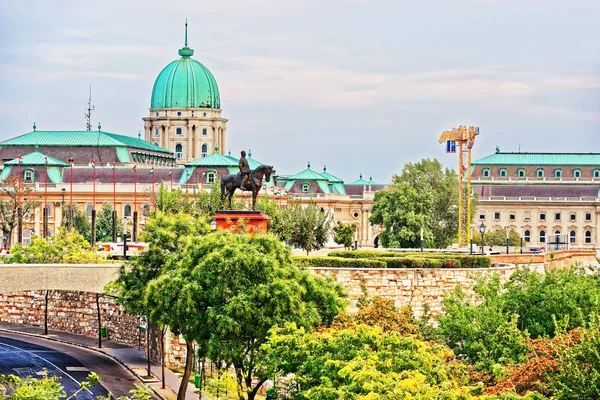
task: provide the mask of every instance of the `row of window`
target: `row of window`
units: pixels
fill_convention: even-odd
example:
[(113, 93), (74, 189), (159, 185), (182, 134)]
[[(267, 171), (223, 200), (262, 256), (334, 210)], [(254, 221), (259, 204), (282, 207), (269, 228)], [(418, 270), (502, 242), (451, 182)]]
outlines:
[[(539, 221), (547, 221), (547, 213), (543, 212), (539, 214)], [(554, 213), (554, 221), (562, 221), (562, 216), (560, 212), (556, 212), (558, 213)], [(577, 218), (577, 213), (570, 213), (570, 218), (568, 219), (572, 222), (576, 222)], [(588, 212), (589, 213), (585, 213), (585, 221), (590, 222), (592, 219), (592, 213)], [(494, 220), (501, 220), (501, 212), (494, 212)], [(516, 221), (516, 213), (509, 213), (509, 221)], [(530, 220), (531, 214), (529, 213), (524, 216), (524, 220)], [(480, 214), (480, 220), (485, 220), (485, 214)]]
[[(540, 229), (539, 236), (539, 243), (546, 243), (546, 239), (548, 239), (548, 243), (561, 243), (564, 241), (561, 237), (561, 231), (557, 230), (554, 233), (553, 237), (547, 238), (546, 231)], [(588, 229), (584, 234), (584, 244), (592, 244), (592, 232)], [(570, 244), (575, 244), (577, 239), (576, 232), (577, 231), (571, 230), (568, 236), (568, 240)], [(531, 242), (531, 230), (525, 230), (523, 234), (524, 241), (528, 243)]]
[[(176, 130), (176, 134), (178, 135), (182, 135), (182, 129), (181, 127), (177, 127)], [(207, 136), (208, 132), (207, 128), (202, 128), (202, 134), (203, 136)], [(159, 128), (157, 126), (155, 129), (155, 136), (159, 136), (160, 132)]]
[[(176, 144), (175, 149), (175, 155), (177, 159), (181, 159), (183, 156), (183, 148), (182, 144)], [(201, 157), (207, 157), (208, 153), (208, 148), (207, 144), (203, 144), (201, 147)]]
[[(178, 117), (180, 117), (182, 116), (182, 112), (178, 111), (177, 114)], [(194, 112), (192, 109), (191, 113), (191, 117), (194, 117)], [(207, 115), (207, 113), (205, 112), (203, 112), (203, 117), (206, 117)], [(159, 112), (156, 112), (155, 115), (157, 117), (159, 117)], [(168, 116), (168, 114), (166, 110), (165, 112), (165, 116)]]
[[(563, 168), (555, 168), (552, 175), (556, 178), (563, 178)], [(572, 178), (581, 178), (582, 174), (581, 169), (577, 168), (572, 170)], [(506, 168), (500, 168), (498, 171), (498, 177), (508, 177), (508, 172)], [(538, 178), (543, 178), (545, 175), (544, 168), (537, 168), (535, 175)], [(517, 177), (522, 178), (526, 178), (526, 169), (521, 168), (517, 170)], [(482, 171), (482, 177), (490, 177), (491, 173), (490, 168), (484, 168)], [(593, 178), (600, 178), (600, 169), (593, 169), (592, 174)]]

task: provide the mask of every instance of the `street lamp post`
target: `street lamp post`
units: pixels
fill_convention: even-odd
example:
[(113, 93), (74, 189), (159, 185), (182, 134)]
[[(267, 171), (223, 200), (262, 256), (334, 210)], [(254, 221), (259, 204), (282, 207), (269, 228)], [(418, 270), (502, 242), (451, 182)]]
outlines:
[(473, 228), (471, 225), (470, 230), (470, 255), (473, 255)]
[(523, 233), (524, 235), (523, 227), (521, 227), (520, 244), (520, 254), (523, 254)]
[(506, 227), (506, 254), (509, 254), (509, 229), (510, 228)]
[(481, 253), (483, 256), (484, 252), (484, 245), (485, 247), (484, 239), (484, 235), (486, 227), (483, 221), (479, 227), (479, 229), (481, 234), (482, 240), (482, 244)]
[(421, 226), (420, 235), (420, 251), (423, 252), (423, 237), (424, 231), (423, 233), (423, 229)]

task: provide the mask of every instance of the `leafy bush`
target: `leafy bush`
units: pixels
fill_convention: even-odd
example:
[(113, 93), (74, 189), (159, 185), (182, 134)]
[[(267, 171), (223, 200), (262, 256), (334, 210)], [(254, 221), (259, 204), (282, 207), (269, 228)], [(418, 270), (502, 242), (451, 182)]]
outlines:
[(292, 260), (298, 267), (307, 268), (321, 267), (324, 268), (386, 268), (386, 263), (383, 261), (372, 259), (352, 259), (332, 257), (322, 256), (293, 256)]
[[(439, 253), (413, 252), (389, 252), (367, 251), (335, 251), (328, 254), (329, 256), (353, 259), (369, 259), (374, 258), (388, 263), (388, 268), (488, 268), (492, 265), (490, 257)], [(423, 259), (430, 260), (440, 260), (440, 263), (430, 262), (428, 267), (428, 262), (422, 262), (414, 261), (413, 263), (405, 261), (395, 261), (403, 258), (407, 258), (413, 260)], [(410, 266), (412, 265), (424, 265), (422, 266)], [(452, 260), (446, 262), (443, 260)]]

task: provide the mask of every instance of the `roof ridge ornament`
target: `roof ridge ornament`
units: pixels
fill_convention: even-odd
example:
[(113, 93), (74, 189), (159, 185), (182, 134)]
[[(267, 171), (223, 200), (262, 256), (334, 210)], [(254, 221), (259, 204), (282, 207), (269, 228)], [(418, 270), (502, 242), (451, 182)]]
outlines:
[(361, 172), (360, 174), (360, 178), (362, 181), (363, 177), (363, 175)]
[(36, 128), (36, 124), (34, 121), (33, 128), (34, 133), (35, 132), (37, 127)]
[(311, 166), (310, 161), (309, 161), (307, 165), (307, 167), (309, 170)]
[(217, 145), (216, 143), (214, 148), (216, 153), (218, 153), (219, 145), (218, 147), (218, 143)]
[(194, 50), (188, 47), (188, 28), (187, 17), (186, 19), (185, 26), (185, 30), (184, 47), (180, 49), (179, 49), (178, 53), (181, 57), (185, 58), (189, 58), (190, 57), (194, 54)]
[(326, 165), (324, 165), (323, 168), (323, 172), (326, 172)]
[(35, 147), (34, 146), (36, 152), (39, 151), (39, 144), (36, 144)]
[(99, 121), (98, 126), (98, 130), (100, 133), (101, 129), (101, 124)]

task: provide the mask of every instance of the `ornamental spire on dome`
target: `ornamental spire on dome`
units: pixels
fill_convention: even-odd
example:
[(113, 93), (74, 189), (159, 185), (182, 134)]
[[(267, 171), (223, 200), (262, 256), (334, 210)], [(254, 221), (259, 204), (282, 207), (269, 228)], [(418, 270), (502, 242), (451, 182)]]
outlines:
[(178, 54), (183, 57), (189, 57), (193, 55), (194, 53), (193, 49), (189, 48), (188, 45), (188, 28), (187, 17), (186, 19), (185, 28), (185, 32), (184, 47), (180, 49), (179, 48)]

